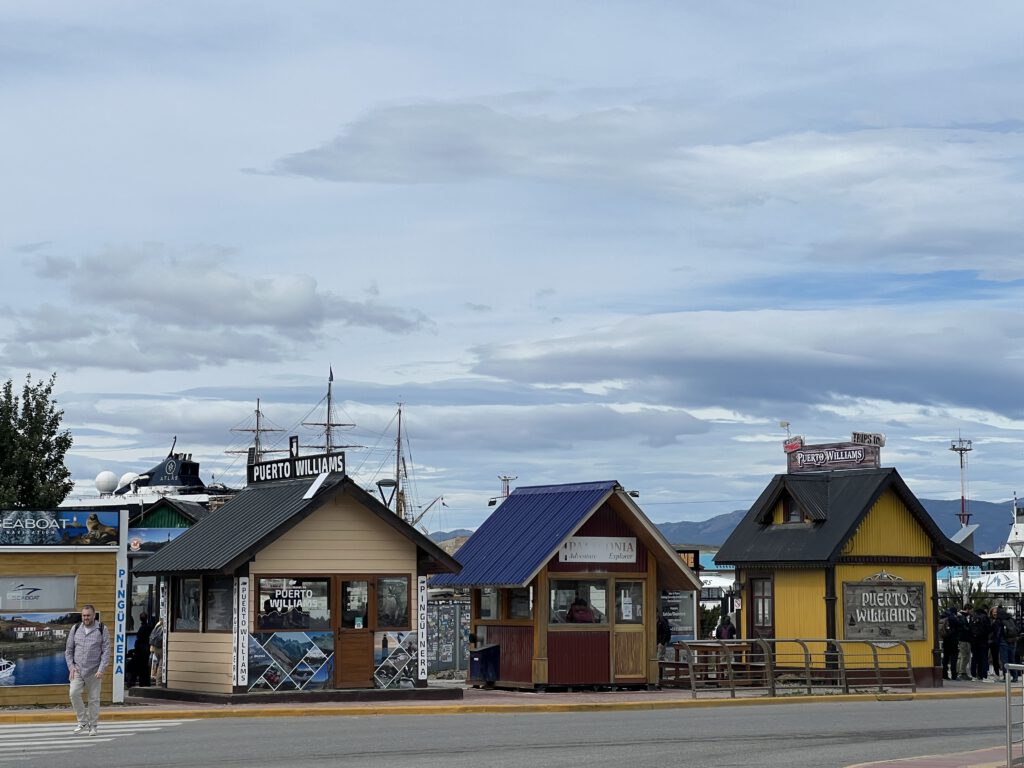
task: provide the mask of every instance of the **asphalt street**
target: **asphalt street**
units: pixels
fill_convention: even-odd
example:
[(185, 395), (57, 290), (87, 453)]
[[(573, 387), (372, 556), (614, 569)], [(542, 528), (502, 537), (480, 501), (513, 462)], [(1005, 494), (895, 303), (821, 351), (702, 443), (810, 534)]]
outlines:
[(116, 768), (171, 766), (323, 768), (327, 766), (367, 766), (371, 768), (474, 768), (601, 767), (660, 768), (667, 766), (732, 766), (776, 768), (844, 766), (871, 761), (991, 747), (999, 743), (1004, 734), (1002, 700), (993, 699), (910, 701), (877, 701), (641, 711), (396, 716), (244, 718), (101, 723), (99, 737), (72, 736), (70, 724), (31, 724), (0, 726), (0, 766), (17, 765), (26, 768), (78, 768), (84, 764)]

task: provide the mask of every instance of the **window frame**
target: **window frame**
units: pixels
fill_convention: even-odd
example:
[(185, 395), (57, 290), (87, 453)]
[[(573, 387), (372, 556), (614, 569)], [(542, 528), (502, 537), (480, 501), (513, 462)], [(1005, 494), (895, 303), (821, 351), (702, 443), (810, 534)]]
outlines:
[[(206, 633), (229, 633), (233, 632), (234, 612), (233, 600), (235, 587), (233, 576), (226, 576), (222, 574), (216, 575), (205, 575), (201, 577), (201, 593), (202, 597), (201, 612), (201, 632)], [(216, 629), (209, 628), (210, 611), (208, 609), (208, 589), (217, 579), (227, 583), (227, 592), (229, 603), (229, 609), (227, 627)]]
[[(171, 618), (171, 632), (196, 633), (203, 633), (203, 580), (202, 575), (178, 575), (173, 578), (172, 585), (172, 600), (170, 608)], [(179, 615), (183, 585), (186, 581), (193, 581), (198, 582), (197, 615), (195, 627), (181, 627), (179, 623), (182, 619)]]

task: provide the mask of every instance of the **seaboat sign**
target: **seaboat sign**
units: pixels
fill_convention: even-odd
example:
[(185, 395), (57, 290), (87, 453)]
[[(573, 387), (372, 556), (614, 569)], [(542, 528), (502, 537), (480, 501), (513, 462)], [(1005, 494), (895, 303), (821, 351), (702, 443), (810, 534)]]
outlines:
[(844, 469), (880, 468), (880, 446), (849, 442), (817, 445), (804, 445), (787, 453), (787, 465), (789, 473), (819, 472)]
[(337, 472), (345, 473), (345, 452), (334, 453), (305, 456), (290, 456), (284, 459), (263, 462), (249, 463), (247, 467), (247, 480), (249, 484), (264, 482), (302, 478), (312, 478), (324, 473)]

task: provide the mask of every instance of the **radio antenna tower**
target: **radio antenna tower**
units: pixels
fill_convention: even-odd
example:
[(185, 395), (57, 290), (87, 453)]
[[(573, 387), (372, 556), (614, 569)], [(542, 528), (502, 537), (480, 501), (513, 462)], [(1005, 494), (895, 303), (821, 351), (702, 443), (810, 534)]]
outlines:
[(959, 437), (951, 442), (950, 450), (959, 454), (960, 470), (961, 496), (961, 510), (958, 516), (961, 526), (966, 527), (969, 523), (971, 515), (967, 510), (966, 478), (967, 460), (966, 454), (972, 450), (972, 441)]

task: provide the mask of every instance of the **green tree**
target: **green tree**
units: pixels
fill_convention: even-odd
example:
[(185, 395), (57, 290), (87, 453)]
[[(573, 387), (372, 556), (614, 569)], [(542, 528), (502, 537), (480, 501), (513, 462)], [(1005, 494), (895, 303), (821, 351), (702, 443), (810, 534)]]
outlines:
[(16, 395), (12, 380), (8, 379), (0, 393), (0, 508), (54, 508), (66, 497), (73, 487), (70, 470), (64, 465), (64, 458), (73, 443), (69, 430), (61, 430), (63, 411), (57, 409), (52, 393), (56, 378), (55, 372), (47, 381), (33, 382), (31, 374), (27, 375), (20, 397)]

